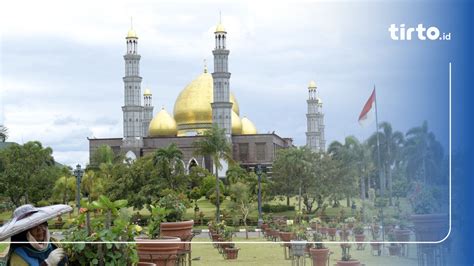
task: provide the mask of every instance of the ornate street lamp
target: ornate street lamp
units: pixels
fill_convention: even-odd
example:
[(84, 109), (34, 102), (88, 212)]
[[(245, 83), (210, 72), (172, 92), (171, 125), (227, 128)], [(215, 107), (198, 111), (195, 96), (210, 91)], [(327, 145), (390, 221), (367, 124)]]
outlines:
[(75, 171), (74, 169), (74, 174), (76, 178), (76, 204), (78, 212), (79, 214), (80, 210), (80, 201), (81, 197), (80, 190), (80, 186), (83, 174), (84, 171), (81, 169), (81, 165), (79, 164), (77, 164)]

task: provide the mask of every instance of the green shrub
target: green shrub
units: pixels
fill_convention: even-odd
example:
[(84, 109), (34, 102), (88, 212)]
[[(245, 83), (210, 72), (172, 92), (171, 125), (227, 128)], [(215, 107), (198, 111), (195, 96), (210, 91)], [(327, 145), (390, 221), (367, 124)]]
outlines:
[(289, 211), (293, 211), (295, 210), (295, 206), (289, 206), (280, 204), (276, 205), (264, 204), (262, 207), (262, 211), (266, 213), (273, 213)]

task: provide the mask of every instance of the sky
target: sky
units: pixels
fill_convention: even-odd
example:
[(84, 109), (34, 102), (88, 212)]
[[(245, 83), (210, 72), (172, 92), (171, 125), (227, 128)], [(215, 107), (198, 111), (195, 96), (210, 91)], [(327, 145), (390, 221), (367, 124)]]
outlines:
[(203, 71), (203, 59), (207, 60), (212, 73), (213, 32), (220, 18), (228, 33), (230, 86), (239, 103), (242, 117), (246, 116), (253, 121), (260, 133), (274, 132), (281, 136), (293, 138), (296, 145), (305, 145), (308, 84), (312, 79), (317, 83), (325, 117), (327, 144), (335, 140), (342, 141), (346, 136), (354, 135), (363, 141), (375, 131), (375, 124), (362, 129), (357, 122), (359, 113), (376, 85), (379, 121), (389, 121), (395, 129), (403, 132), (427, 120), (431, 129), (446, 148), (447, 143), (448, 103), (448, 70), (449, 54), (437, 53), (453, 46), (455, 42), (397, 42), (390, 39), (388, 28), (392, 23), (406, 23), (414, 26), (418, 23), (435, 24), (447, 31), (454, 30), (438, 14), (442, 7), (425, 10), (422, 3), (408, 4), (391, 4), (372, 1), (355, 4), (351, 2), (307, 1), (277, 2), (233, 1), (9, 1), (2, 4), (0, 27), (0, 121), (9, 129), (9, 141), (21, 143), (37, 139), (53, 149), (56, 161), (67, 165), (86, 164), (89, 157), (87, 138), (122, 137), (122, 115), (125, 38), (133, 16), (133, 26), (139, 38), (138, 50), (141, 58), (142, 93), (145, 88), (151, 88), (156, 114), (163, 106), (172, 114), (174, 102), (181, 90)]

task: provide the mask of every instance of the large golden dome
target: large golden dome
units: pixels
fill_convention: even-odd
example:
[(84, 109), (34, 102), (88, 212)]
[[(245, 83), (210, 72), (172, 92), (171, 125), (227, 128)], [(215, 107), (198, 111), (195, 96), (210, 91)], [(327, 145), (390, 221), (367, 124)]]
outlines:
[(234, 135), (238, 135), (242, 134), (242, 123), (240, 118), (233, 110), (232, 112), (231, 118), (232, 128), (232, 134)]
[(253, 134), (257, 134), (257, 130), (254, 124), (246, 117), (245, 117), (241, 119), (242, 127), (242, 134), (245, 135)]
[[(181, 92), (177, 98), (174, 107), (174, 118), (177, 124), (178, 136), (182, 136), (190, 134), (199, 134), (212, 126), (212, 113), (211, 102), (213, 102), (213, 79), (211, 74), (205, 71), (185, 87)], [(239, 115), (239, 106), (232, 92), (230, 95), (230, 100), (233, 104), (232, 109), (238, 117)]]
[(163, 108), (162, 109), (155, 117), (154, 117), (150, 123), (149, 128), (149, 133), (148, 133), (150, 137), (172, 137), (177, 135), (177, 126), (175, 121), (167, 111)]

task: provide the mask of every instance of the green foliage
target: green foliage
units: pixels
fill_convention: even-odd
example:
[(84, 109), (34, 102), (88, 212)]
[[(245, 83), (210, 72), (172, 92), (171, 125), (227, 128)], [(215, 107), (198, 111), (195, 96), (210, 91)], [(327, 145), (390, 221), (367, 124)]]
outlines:
[[(70, 242), (114, 242), (116, 243), (96, 244), (74, 243), (65, 243), (64, 247), (68, 255), (69, 261), (69, 265), (88, 265), (92, 264), (113, 265), (130, 265), (139, 261), (135, 245), (131, 244), (122, 244), (119, 242), (134, 241), (135, 236), (142, 230), (140, 226), (131, 224), (129, 215), (127, 210), (123, 209), (128, 203), (124, 200), (112, 201), (105, 196), (101, 196), (98, 201), (95, 201), (91, 204), (84, 202), (80, 215), (75, 218), (67, 235), (65, 241)], [(89, 214), (93, 211), (100, 213), (106, 213), (107, 217), (105, 223), (102, 219), (97, 219), (90, 221)]]
[(186, 206), (184, 202), (184, 198), (180, 198), (177, 194), (173, 193), (171, 193), (164, 196), (158, 201), (158, 205), (168, 211), (165, 217), (167, 221), (172, 222), (181, 221), (184, 214), (185, 214), (186, 210)]
[(166, 187), (170, 188), (176, 191), (184, 191), (187, 187), (188, 184), (186, 175), (184, 175), (184, 166), (182, 162), (183, 154), (181, 150), (177, 146), (174, 142), (167, 147), (156, 150), (153, 156), (153, 164), (158, 170), (160, 177), (164, 183)]
[(351, 245), (352, 244), (342, 243), (344, 244), (340, 244), (342, 251), (341, 260), (344, 261), (350, 261), (351, 259), (350, 251)]
[(57, 202), (62, 202), (63, 204), (67, 204), (67, 202), (74, 200), (76, 195), (76, 178), (68, 173), (66, 175), (62, 176), (58, 179), (56, 181), (54, 185), (52, 199)]
[(267, 204), (263, 204), (262, 207), (262, 211), (266, 213), (273, 213), (289, 211), (293, 211), (295, 210), (295, 206), (290, 205), (290, 206), (280, 204), (274, 205)]
[(7, 127), (3, 126), (5, 125), (0, 125), (0, 142), (5, 142), (7, 140), (8, 136), (8, 131)]
[(364, 233), (364, 228), (363, 224), (357, 224), (354, 228), (353, 230), (354, 234), (359, 235), (365, 234)]
[(36, 203), (41, 200), (48, 199), (52, 196), (52, 188), (55, 182), (62, 174), (62, 169), (55, 166), (51, 148), (44, 148), (39, 141), (31, 141), (23, 145), (13, 144), (0, 151), (0, 195), (8, 197), (15, 206), (19, 206), (25, 203)]
[[(207, 199), (209, 199), (211, 195), (215, 192), (216, 186), (216, 179), (214, 176), (210, 175), (211, 176), (207, 176), (203, 179), (201, 187), (201, 194), (206, 196)], [(222, 181), (220, 179), (219, 182), (220, 191), (223, 191), (224, 189), (224, 185)]]
[(438, 195), (438, 190), (431, 187), (427, 187), (414, 192), (410, 198), (410, 202), (412, 206), (412, 209), (415, 214), (430, 214), (439, 212), (441, 209), (442, 198)]
[(169, 214), (172, 211), (170, 210), (160, 206), (156, 206), (150, 205), (151, 211), (151, 215), (148, 224), (148, 236), (153, 239), (157, 238), (159, 236), (160, 232), (160, 224), (167, 221), (166, 218)]
[(98, 167), (102, 164), (112, 164), (114, 161), (115, 155), (111, 147), (105, 144), (102, 144), (94, 151), (91, 157), (91, 165), (94, 167)]
[(323, 239), (323, 235), (321, 233), (315, 232), (314, 234), (313, 232), (313, 237), (312, 241), (315, 242), (314, 245), (316, 249), (325, 249), (326, 247), (324, 246)]

